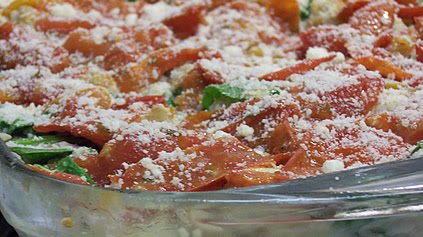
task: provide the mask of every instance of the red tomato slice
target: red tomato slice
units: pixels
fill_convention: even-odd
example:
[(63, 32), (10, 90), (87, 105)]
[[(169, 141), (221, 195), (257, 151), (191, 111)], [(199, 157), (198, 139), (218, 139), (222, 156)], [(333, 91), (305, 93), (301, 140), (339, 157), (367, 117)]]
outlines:
[(406, 127), (402, 125), (401, 120), (397, 117), (390, 115), (386, 113), (381, 114), (368, 116), (365, 120), (367, 125), (375, 128), (380, 129), (386, 132), (391, 131), (397, 135), (403, 138), (405, 142), (412, 144), (416, 144), (418, 141), (423, 140), (423, 118), (416, 122), (416, 126), (411, 127)]
[(283, 28), (287, 24), (290, 30), (294, 32), (298, 32), (300, 23), (300, 8), (297, 0), (286, 0), (282, 1), (278, 0), (269, 0), (267, 1), (263, 1), (266, 7), (268, 12), (276, 22), (278, 22)]
[(93, 57), (105, 54), (111, 46), (113, 44), (110, 42), (98, 43), (94, 41), (94, 40), (90, 38), (87, 31), (77, 30), (71, 33), (65, 42), (63, 46), (66, 49), (71, 53), (79, 52), (88, 57)]
[(177, 38), (181, 39), (185, 39), (191, 36), (195, 35), (199, 27), (205, 6), (202, 4), (194, 4), (196, 5), (191, 5), (183, 9), (181, 13), (166, 19), (163, 22), (163, 24), (169, 27), (173, 31)]
[(348, 22), (348, 21), (353, 14), (359, 9), (367, 5), (370, 1), (368, 0), (359, 0), (350, 2), (352, 1), (347, 2), (345, 6), (337, 16), (337, 19), (342, 22)]
[(395, 80), (400, 81), (406, 80), (411, 78), (413, 76), (402, 69), (398, 67), (397, 67), (390, 62), (373, 56), (365, 56), (367, 57), (356, 58), (357, 63), (361, 64), (367, 68), (369, 70), (375, 71), (379, 71), (379, 72), (382, 76), (387, 77), (392, 74), (395, 75)]
[(416, 43), (416, 57), (417, 61), (421, 62), (422, 64), (423, 62), (423, 40), (418, 40)]
[(300, 38), (302, 42), (303, 46), (302, 47), (305, 55), (306, 50), (311, 47), (321, 47), (326, 49), (329, 51), (341, 52), (345, 55), (349, 55), (346, 47), (347, 41), (360, 33), (348, 25), (344, 24), (339, 26), (327, 25), (312, 27), (301, 33), (300, 34)]
[(285, 80), (290, 76), (294, 74), (303, 74), (307, 72), (312, 70), (317, 67), (321, 64), (332, 60), (337, 56), (335, 55), (325, 57), (317, 59), (307, 60), (306, 60), (297, 64), (272, 73), (267, 74), (259, 78), (259, 80), (265, 80), (269, 81), (278, 80)]
[(297, 152), (286, 164), (282, 170), (296, 174), (292, 177), (315, 175), (321, 172), (321, 168), (326, 160), (338, 159), (344, 162), (345, 168), (358, 163), (371, 165), (380, 162), (384, 162), (387, 156), (393, 159), (400, 159), (406, 156), (412, 146), (403, 142), (401, 138), (393, 134), (374, 129), (362, 124), (364, 122), (351, 123), (351, 121), (329, 121), (327, 120), (315, 125), (314, 129), (309, 131), (305, 136), (302, 142), (302, 146)]
[(413, 20), (415, 17), (419, 17), (423, 16), (423, 6), (410, 6), (412, 7), (406, 6), (401, 6), (398, 11), (398, 16), (407, 22), (413, 22)]
[(125, 92), (136, 91), (140, 91), (146, 86), (159, 80), (163, 74), (174, 68), (182, 65), (190, 61), (195, 61), (199, 59), (201, 53), (205, 49), (186, 49), (174, 50), (170, 48), (166, 48), (154, 52), (142, 61), (136, 65), (127, 69), (123, 70), (116, 80), (121, 91)]
[(255, 168), (253, 167), (245, 169), (231, 172), (226, 176), (227, 180), (227, 187), (245, 187), (259, 185), (274, 183), (285, 181), (289, 180), (290, 178), (279, 171), (275, 171), (275, 168)]
[(48, 32), (51, 31), (60, 33), (65, 34), (67, 34), (78, 28), (81, 28), (90, 29), (95, 27), (95, 25), (90, 23), (90, 22), (83, 20), (76, 19), (68, 20), (56, 19), (52, 19), (49, 17), (45, 17), (37, 20), (35, 23), (36, 28), (44, 32)]
[(13, 24), (11, 22), (7, 22), (0, 25), (0, 40), (5, 40), (9, 39), (9, 37), (12, 32), (14, 28)]
[(28, 165), (29, 168), (35, 171), (52, 177), (62, 180), (79, 184), (87, 185), (91, 186), (91, 184), (85, 181), (80, 177), (76, 175), (70, 174), (65, 173), (57, 171), (53, 172), (49, 172), (45, 170), (39, 168), (32, 165)]
[(355, 12), (351, 18), (349, 19), (349, 23), (352, 27), (357, 29), (366, 34), (370, 34), (379, 35), (384, 32), (393, 28), (394, 20), (395, 6), (391, 3), (387, 3), (383, 1), (366, 5)]

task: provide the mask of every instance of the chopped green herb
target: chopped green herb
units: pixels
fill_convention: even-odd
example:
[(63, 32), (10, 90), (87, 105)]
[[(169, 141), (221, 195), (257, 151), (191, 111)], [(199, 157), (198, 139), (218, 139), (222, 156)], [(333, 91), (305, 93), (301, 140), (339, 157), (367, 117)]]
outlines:
[(21, 132), (26, 129), (31, 128), (33, 125), (33, 123), (29, 122), (19, 119), (17, 119), (11, 123), (8, 123), (0, 118), (0, 132), (6, 133), (9, 134), (13, 134)]
[(213, 103), (217, 102), (228, 103), (232, 103), (236, 102), (243, 101), (246, 99), (243, 94), (244, 90), (242, 88), (231, 86), (227, 84), (224, 84), (220, 85), (210, 85), (205, 88), (203, 94), (202, 107), (205, 109), (209, 109), (209, 108)]
[(271, 89), (269, 93), (272, 95), (280, 95), (280, 91), (276, 89)]
[(418, 151), (422, 149), (423, 149), (423, 140), (422, 140), (418, 142), (417, 142), (416, 146), (411, 153), (411, 155), (412, 155)]
[(73, 149), (67, 148), (59, 148), (55, 149), (24, 147), (11, 147), (11, 150), (21, 156), (22, 159), (25, 163), (30, 164), (45, 164), (51, 160), (51, 159), (64, 157), (71, 154), (73, 151)]
[(72, 158), (68, 156), (59, 161), (55, 170), (66, 173), (76, 175), (82, 178), (91, 184), (95, 185), (95, 183), (88, 173), (87, 173), (86, 169), (82, 168), (76, 164)]
[(21, 138), (15, 139), (12, 141), (16, 144), (21, 145), (37, 145), (45, 143), (55, 143), (63, 141), (64, 140), (60, 137), (51, 135), (52, 136), (41, 136), (33, 138)]
[(165, 102), (167, 104), (173, 107), (177, 107), (178, 106), (175, 102), (175, 98), (180, 95), (181, 95), (183, 90), (181, 89), (183, 88), (178, 88), (171, 94), (173, 95), (169, 96)]
[(303, 21), (307, 20), (310, 16), (311, 12), (311, 1), (313, 0), (309, 0), (307, 4), (306, 5), (302, 5), (300, 11), (301, 20)]

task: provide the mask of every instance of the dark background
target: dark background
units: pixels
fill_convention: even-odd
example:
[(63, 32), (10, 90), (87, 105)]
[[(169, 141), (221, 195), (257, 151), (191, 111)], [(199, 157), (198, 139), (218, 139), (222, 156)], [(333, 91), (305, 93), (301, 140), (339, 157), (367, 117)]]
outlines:
[(6, 221), (1, 213), (0, 214), (0, 237), (18, 237), (17, 233), (14, 230)]

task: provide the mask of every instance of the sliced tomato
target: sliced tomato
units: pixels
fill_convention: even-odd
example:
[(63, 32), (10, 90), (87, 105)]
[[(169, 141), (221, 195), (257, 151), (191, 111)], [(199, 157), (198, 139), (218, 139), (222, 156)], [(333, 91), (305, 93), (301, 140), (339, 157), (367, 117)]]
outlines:
[(405, 21), (410, 23), (410, 22), (412, 23), (414, 18), (423, 16), (423, 6), (401, 6), (398, 11), (397, 15)]
[(0, 40), (5, 40), (9, 39), (9, 37), (12, 32), (14, 28), (13, 24), (10, 22), (6, 22), (0, 25)]
[(163, 24), (169, 27), (173, 31), (177, 38), (181, 39), (185, 39), (196, 34), (201, 21), (202, 15), (205, 8), (204, 4), (193, 4), (195, 5), (190, 5), (182, 10), (180, 14), (172, 16), (164, 20)]
[(108, 49), (104, 56), (104, 60), (103, 65), (104, 69), (109, 70), (117, 70), (123, 67), (129, 63), (135, 62), (140, 56), (141, 54), (133, 43), (128, 42), (124, 41), (125, 42), (120, 42), (120, 44), (124, 44), (124, 48), (114, 44)]
[(115, 78), (121, 91), (125, 92), (136, 91), (140, 91), (146, 86), (159, 80), (163, 74), (174, 68), (182, 65), (190, 61), (195, 61), (199, 59), (201, 53), (205, 49), (193, 49), (187, 48), (175, 50), (176, 49), (167, 48), (156, 51), (152, 53), (142, 61), (136, 65), (124, 70)]
[(44, 17), (37, 20), (35, 23), (36, 28), (44, 32), (49, 32), (51, 31), (60, 33), (65, 34), (67, 34), (78, 28), (81, 28), (90, 29), (95, 27), (95, 25), (86, 20), (74, 19), (70, 20), (58, 19), (48, 17)]
[[(267, 149), (269, 153), (274, 154), (278, 154), (282, 153), (285, 154), (289, 153), (290, 154), (295, 151), (299, 148), (299, 142), (296, 135), (296, 131), (294, 129), (290, 124), (287, 119), (286, 120), (278, 125), (274, 130), (270, 136), (267, 142)], [(283, 162), (283, 160), (280, 161)]]
[(366, 164), (371, 165), (377, 163), (386, 161), (386, 156), (395, 159), (400, 159), (406, 156), (412, 146), (403, 142), (401, 138), (393, 134), (374, 129), (361, 124), (363, 122), (351, 123), (351, 121), (343, 122), (324, 121), (315, 125), (314, 129), (307, 132), (304, 137), (301, 147), (291, 159), (286, 164), (283, 168), (283, 171), (294, 173), (293, 177), (300, 177), (319, 174), (325, 161), (337, 159), (343, 162), (346, 167), (356, 164)]
[(259, 78), (261, 80), (273, 81), (274, 80), (285, 80), (290, 76), (294, 74), (303, 74), (314, 69), (323, 63), (328, 62), (332, 60), (337, 56), (335, 55), (325, 57), (317, 59), (307, 60), (306, 60), (297, 64), (272, 73), (267, 74)]
[(348, 55), (348, 51), (346, 45), (349, 39), (359, 34), (357, 30), (353, 29), (348, 25), (341, 25), (337, 26), (331, 25), (321, 25), (323, 26), (312, 27), (299, 34), (302, 42), (304, 54), (308, 48), (313, 47), (321, 47), (326, 49), (329, 51), (341, 52), (345, 55)]
[(379, 35), (384, 32), (393, 28), (394, 22), (394, 17), (395, 9), (394, 4), (382, 1), (366, 5), (355, 12), (349, 19), (349, 23), (352, 27), (357, 29), (361, 32), (367, 34)]
[(290, 30), (294, 32), (298, 32), (300, 24), (300, 8), (297, 0), (286, 0), (282, 1), (278, 0), (269, 0), (267, 1), (263, 1), (267, 9), (267, 12), (271, 15), (273, 19), (277, 22), (283, 27), (287, 24)]
[(390, 77), (388, 76), (393, 75), (395, 76), (395, 80), (400, 81), (406, 80), (411, 78), (413, 76), (399, 67), (397, 67), (390, 62), (382, 59), (378, 57), (370, 56), (365, 56), (367, 57), (362, 57), (354, 59), (358, 62), (358, 63), (363, 65), (364, 66), (369, 70), (375, 71), (379, 71), (380, 74), (385, 77)]
[(417, 61), (421, 62), (422, 64), (423, 62), (423, 42), (422, 40), (418, 40), (416, 43), (416, 57)]
[(78, 30), (71, 32), (69, 36), (63, 45), (63, 47), (71, 53), (79, 52), (88, 57), (93, 57), (105, 54), (111, 46), (113, 42), (106, 42), (98, 43), (89, 37), (88, 31)]
[(250, 186), (267, 184), (280, 182), (290, 180), (289, 176), (283, 174), (278, 170), (274, 168), (255, 168), (250, 168), (239, 170), (231, 172), (226, 176), (227, 180), (227, 187), (246, 187)]
[(350, 85), (347, 85), (325, 93), (319, 96), (325, 103), (330, 109), (338, 114), (349, 116), (365, 115), (369, 112), (376, 106), (378, 102), (378, 98), (383, 89), (384, 85), (383, 81), (378, 78), (358, 78), (358, 83)]
[[(229, 122), (230, 124), (224, 128), (222, 130), (235, 136), (239, 139), (245, 144), (251, 147), (256, 147), (260, 145), (266, 145), (271, 137), (272, 127), (271, 123), (275, 127), (279, 124), (285, 121), (286, 119), (295, 115), (299, 116), (299, 109), (296, 105), (292, 104), (287, 104), (283, 101), (278, 101), (278, 105), (260, 108), (259, 106), (260, 102), (252, 103), (250, 101), (242, 103), (245, 107), (249, 105), (253, 106), (257, 106), (260, 111), (254, 114), (250, 115), (244, 115), (244, 111), (236, 116), (235, 114), (238, 107), (233, 108), (236, 110), (231, 111), (236, 119), (233, 121), (228, 121), (225, 117), (221, 118), (216, 117), (212, 118), (213, 121), (220, 120)], [(251, 137), (243, 137), (237, 133), (239, 125), (246, 125), (252, 128), (254, 132)]]
[(353, 14), (359, 9), (367, 5), (370, 1), (368, 0), (359, 0), (355, 1), (348, 1), (344, 7), (341, 11), (337, 16), (337, 19), (342, 22), (348, 22), (348, 21)]
[(270, 167), (274, 163), (267, 157), (257, 154), (249, 148), (243, 145), (233, 137), (226, 137), (217, 139), (207, 144), (203, 144), (185, 149), (181, 154), (164, 159), (160, 158), (153, 160), (148, 159), (135, 164), (129, 167), (122, 176), (117, 175), (112, 177), (112, 181), (116, 182), (117, 179), (122, 179), (124, 188), (141, 190), (180, 191), (204, 191), (220, 189), (226, 184), (226, 176), (229, 172), (247, 168), (251, 166), (260, 167)]
[(153, 105), (160, 104), (165, 104), (165, 100), (166, 100), (164, 96), (144, 96), (136, 94), (124, 94), (123, 98), (121, 98), (125, 101), (124, 104), (113, 104), (111, 108), (116, 110), (123, 109), (128, 109), (129, 106), (135, 103), (136, 103), (140, 102), (144, 104), (148, 107), (152, 107)]
[(88, 12), (92, 10), (96, 10), (105, 15), (111, 14), (112, 9), (118, 9), (121, 14), (127, 14), (132, 13), (135, 9), (135, 12), (140, 12), (145, 2), (141, 0), (139, 1), (132, 1), (110, 0), (98, 0), (94, 1), (86, 0), (63, 0), (69, 3), (81, 10), (85, 12)]
[(397, 135), (403, 138), (405, 142), (412, 144), (416, 144), (418, 141), (423, 140), (423, 119), (416, 121), (412, 121), (417, 125), (413, 126), (404, 126), (399, 118), (395, 116), (390, 115), (386, 113), (380, 114), (367, 116), (365, 121), (368, 126), (374, 127), (382, 130), (386, 132), (391, 131)]
[(423, 17), (415, 17), (414, 19), (415, 23), (415, 27), (417, 31), (419, 34), (421, 40), (423, 40)]
[(49, 172), (47, 171), (32, 165), (28, 165), (29, 168), (35, 171), (52, 177), (62, 180), (79, 184), (88, 185), (90, 186), (91, 184), (85, 181), (80, 177), (76, 175), (70, 174), (65, 173), (57, 171), (53, 172)]
[[(66, 99), (64, 103), (63, 108), (59, 114), (55, 115), (50, 121), (43, 124), (39, 124), (33, 127), (34, 130), (42, 133), (57, 132), (69, 132), (75, 136), (87, 138), (98, 145), (101, 146), (113, 137), (112, 136), (111, 132), (99, 122), (95, 120), (95, 117), (91, 117), (90, 112), (95, 108), (108, 109), (111, 105), (111, 97), (107, 90), (101, 87), (92, 87), (94, 88), (83, 89), (78, 91), (72, 96)], [(86, 97), (88, 101), (94, 102), (90, 104), (81, 104), (77, 102), (80, 97)], [(47, 112), (49, 107), (57, 101), (54, 101), (47, 105), (46, 104)]]

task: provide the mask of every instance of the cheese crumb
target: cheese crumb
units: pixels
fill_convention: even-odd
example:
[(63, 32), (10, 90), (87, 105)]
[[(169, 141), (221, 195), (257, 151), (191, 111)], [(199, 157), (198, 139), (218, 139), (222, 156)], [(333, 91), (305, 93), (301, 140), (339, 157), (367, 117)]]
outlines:
[(54, 16), (59, 17), (68, 18), (72, 18), (77, 16), (77, 12), (75, 8), (71, 5), (67, 3), (62, 3), (64, 4), (56, 4), (50, 7), (50, 11)]
[(330, 173), (344, 170), (345, 166), (344, 162), (340, 160), (329, 160), (325, 161), (322, 167), (322, 171), (325, 173)]

